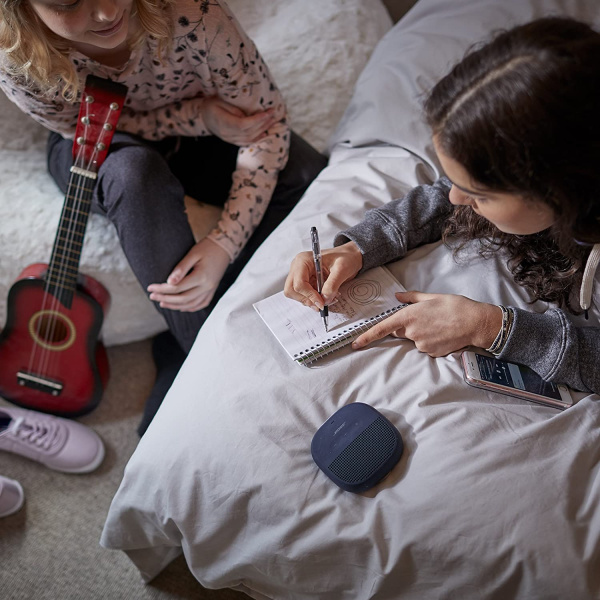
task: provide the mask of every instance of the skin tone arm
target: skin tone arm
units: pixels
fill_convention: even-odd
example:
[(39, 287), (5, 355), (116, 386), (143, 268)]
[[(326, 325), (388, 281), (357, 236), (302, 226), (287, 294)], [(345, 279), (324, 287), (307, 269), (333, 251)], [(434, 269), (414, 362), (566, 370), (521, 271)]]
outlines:
[[(355, 340), (352, 348), (359, 349), (389, 335), (414, 341), (417, 348), (433, 357), (443, 356), (471, 345), (486, 348), (491, 345), (501, 327), (502, 311), (498, 306), (474, 301), (463, 296), (444, 294), (427, 294), (416, 290), (395, 294), (399, 301), (410, 305), (370, 329)], [(298, 254), (293, 261), (284, 288), (285, 295), (317, 311), (334, 300), (342, 283), (354, 278), (362, 266), (362, 253), (353, 241), (340, 246), (322, 251), (322, 265), (326, 279), (320, 296), (315, 288), (316, 282), (312, 255), (309, 251)]]
[[(150, 294), (150, 300), (158, 302), (162, 308), (187, 312), (193, 312), (208, 306), (230, 262), (228, 253), (212, 240), (206, 238), (199, 241), (175, 267), (165, 283), (156, 283), (148, 286), (147, 290)], [(212, 133), (225, 141), (238, 146), (249, 145), (263, 138), (275, 120), (272, 109), (249, 116), (240, 109), (215, 96), (204, 101), (203, 116), (206, 125)]]
[[(388, 335), (413, 340), (417, 348), (433, 357), (443, 356), (471, 345), (483, 348), (490, 348), (502, 324), (502, 311), (498, 306), (475, 301), (463, 296), (447, 294), (428, 294), (417, 290), (396, 294), (399, 301), (410, 305), (368, 330), (354, 341), (353, 348), (358, 349)], [(453, 205), (467, 205), (506, 233), (527, 235), (547, 229), (556, 218), (548, 205), (523, 198), (514, 194), (501, 193), (485, 189), (474, 181), (463, 167), (444, 152), (434, 136), (434, 143), (439, 159), (446, 174), (454, 182), (448, 198)], [(356, 276), (362, 266), (362, 256), (354, 241), (322, 252), (322, 262), (326, 278), (321, 297), (315, 290), (315, 278), (310, 253), (301, 253), (293, 260), (284, 291), (287, 296), (317, 310), (334, 299), (342, 283)]]

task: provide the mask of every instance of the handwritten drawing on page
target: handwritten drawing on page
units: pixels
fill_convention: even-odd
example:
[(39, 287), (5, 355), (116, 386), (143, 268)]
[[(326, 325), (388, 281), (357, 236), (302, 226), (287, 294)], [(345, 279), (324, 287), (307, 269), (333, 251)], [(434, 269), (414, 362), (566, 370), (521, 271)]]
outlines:
[(291, 357), (326, 341), (352, 324), (357, 323), (383, 312), (398, 303), (394, 293), (405, 290), (392, 275), (384, 267), (377, 267), (362, 274), (342, 286), (337, 301), (329, 306), (329, 332), (325, 332), (323, 321), (319, 313), (295, 301), (285, 297), (283, 291), (258, 302), (254, 306), (272, 332)]

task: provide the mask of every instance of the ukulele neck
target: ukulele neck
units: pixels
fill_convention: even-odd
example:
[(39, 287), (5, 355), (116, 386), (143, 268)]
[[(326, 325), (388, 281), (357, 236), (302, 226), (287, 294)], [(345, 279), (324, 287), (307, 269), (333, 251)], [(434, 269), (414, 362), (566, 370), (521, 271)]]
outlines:
[(92, 197), (97, 174), (78, 167), (72, 167), (67, 191), (46, 278), (46, 291), (54, 296), (67, 308), (71, 307), (73, 296), (77, 286), (79, 266), (85, 233), (91, 207)]
[(72, 150), (73, 164), (62, 212), (48, 270), (46, 275), (45, 291), (53, 296), (64, 306), (70, 310), (77, 287), (80, 258), (98, 171), (105, 159), (120, 115), (124, 104), (127, 91), (127, 86), (88, 74), (82, 97)]

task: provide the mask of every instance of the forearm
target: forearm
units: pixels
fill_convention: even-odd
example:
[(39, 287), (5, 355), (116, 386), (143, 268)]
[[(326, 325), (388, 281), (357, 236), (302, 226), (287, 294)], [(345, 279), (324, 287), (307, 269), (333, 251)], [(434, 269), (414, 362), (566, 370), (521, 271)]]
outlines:
[(515, 314), (513, 326), (507, 341), (499, 357), (503, 359), (529, 366), (546, 380), (558, 383), (564, 383), (575, 389), (600, 393), (600, 327), (577, 327), (571, 323), (563, 311), (556, 309), (551, 309), (542, 314), (535, 313), (521, 309), (514, 309)]
[(217, 227), (207, 236), (224, 249), (229, 255), (232, 261), (237, 257), (260, 223), (269, 205), (280, 172), (286, 165), (289, 153), (290, 131), (285, 121), (281, 121), (270, 128), (267, 136), (251, 146), (240, 148), (237, 161), (236, 169), (232, 175), (232, 188)]
[(142, 137), (151, 140), (160, 140), (173, 135), (193, 137), (198, 136), (206, 136), (211, 134), (204, 123), (203, 112), (206, 98), (196, 97), (182, 100), (152, 110), (134, 111), (125, 107), (120, 117), (118, 129), (134, 134), (142, 132)]
[(339, 233), (335, 238), (334, 245), (338, 246), (351, 240), (355, 242), (363, 255), (363, 271), (398, 259), (404, 256), (408, 250), (437, 240), (441, 237), (444, 222), (453, 209), (448, 199), (451, 183), (443, 177), (432, 185), (418, 186), (401, 199), (392, 201), (380, 208), (367, 211), (364, 220), (357, 225)]

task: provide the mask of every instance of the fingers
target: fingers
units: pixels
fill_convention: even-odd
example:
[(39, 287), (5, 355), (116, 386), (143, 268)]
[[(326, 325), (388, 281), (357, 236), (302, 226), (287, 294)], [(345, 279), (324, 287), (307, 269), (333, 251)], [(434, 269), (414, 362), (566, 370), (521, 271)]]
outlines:
[(327, 249), (322, 252), (322, 263), (324, 282), (321, 294), (318, 294), (313, 254), (307, 251), (298, 254), (292, 262), (285, 285), (284, 292), (287, 297), (298, 301), (316, 310), (322, 310), (324, 306), (333, 303), (338, 294), (341, 285), (347, 281), (355, 277), (362, 267), (362, 255), (358, 247), (352, 241), (338, 247)]
[(241, 110), (234, 106), (223, 102), (223, 110), (228, 113), (226, 118), (229, 131), (228, 135), (230, 140), (234, 140), (239, 145), (248, 145), (257, 141), (267, 135), (267, 131), (276, 121), (273, 108), (253, 115), (247, 115)]
[(195, 311), (205, 307), (210, 303), (223, 276), (230, 262), (229, 254), (217, 244), (208, 238), (204, 238), (194, 246), (182, 260), (175, 267), (165, 283), (154, 283), (147, 287), (151, 300), (158, 303), (163, 308), (182, 311)]
[(199, 286), (198, 282), (194, 281), (192, 277), (188, 277), (183, 279), (178, 285), (172, 285), (168, 283), (160, 284), (153, 284), (147, 287), (150, 293), (149, 298), (152, 302), (157, 302), (161, 308), (183, 311), (193, 311), (198, 310), (207, 306), (214, 295), (215, 289), (212, 285)]
[(183, 312), (193, 312), (207, 307), (214, 296), (214, 289), (199, 295), (195, 289), (194, 291), (175, 295), (154, 294), (152, 300), (157, 302), (161, 308)]
[(404, 325), (402, 316), (404, 309), (380, 322), (358, 337), (352, 344), (352, 349), (360, 349), (370, 344), (391, 334), (393, 334), (397, 337), (404, 337)]
[(323, 285), (322, 291), (322, 295), (326, 303), (329, 304), (338, 296), (339, 289), (344, 282), (351, 278), (354, 274), (349, 275), (343, 264), (339, 263), (334, 263)]
[[(412, 312), (411, 310), (403, 309), (382, 321), (357, 338), (352, 344), (353, 349), (360, 349), (372, 343), (389, 335), (403, 339), (407, 338), (406, 331), (406, 327)], [(431, 300), (441, 295), (438, 294), (431, 294), (413, 290), (414, 291), (398, 292), (395, 295), (400, 302), (408, 304), (414, 304)]]
[[(407, 339), (406, 327), (412, 314), (409, 306), (382, 321), (357, 338), (352, 344), (352, 349), (359, 349), (367, 346), (372, 343), (389, 335), (402, 339)], [(395, 295), (400, 302), (408, 304), (415, 304), (433, 299), (440, 294), (430, 294), (417, 291), (407, 291), (405, 292), (397, 292)]]
[[(197, 256), (193, 248), (176, 266), (168, 277), (167, 280), (167, 284), (174, 286), (181, 282), (189, 271), (196, 265), (201, 257)], [(147, 289), (151, 292), (150, 288)]]
[(252, 141), (256, 141), (267, 135), (267, 131), (276, 121), (273, 109), (268, 109), (270, 110), (240, 119), (239, 127), (241, 132), (249, 139)]
[(313, 286), (316, 280), (313, 258), (311, 252), (302, 252), (295, 257), (290, 268), (284, 287), (284, 293), (286, 297), (297, 301), (315, 310), (322, 310), (324, 306), (324, 302), (322, 297)]
[(206, 126), (211, 133), (229, 143), (239, 146), (246, 146), (256, 142), (266, 136), (270, 127), (277, 121), (274, 107), (252, 115), (248, 115), (240, 108), (216, 96), (205, 100), (203, 116)]

